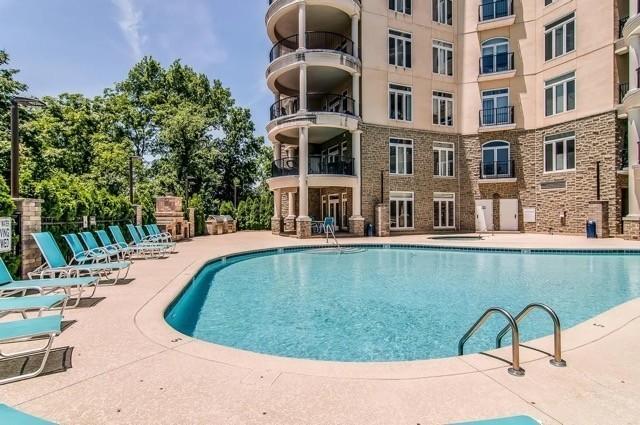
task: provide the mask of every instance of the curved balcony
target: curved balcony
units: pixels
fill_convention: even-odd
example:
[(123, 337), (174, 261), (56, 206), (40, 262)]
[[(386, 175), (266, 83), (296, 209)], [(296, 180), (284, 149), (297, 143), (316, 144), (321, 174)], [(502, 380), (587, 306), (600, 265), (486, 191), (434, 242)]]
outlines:
[[(270, 64), (266, 71), (267, 84), (273, 92), (288, 93), (292, 92), (291, 83), (297, 86), (298, 76), (298, 66), (302, 61), (311, 67), (329, 67), (334, 69), (334, 73), (343, 72), (345, 76), (360, 72), (360, 64), (358, 52), (354, 51), (354, 44), (351, 39), (343, 35), (331, 32), (319, 31), (310, 31), (305, 34), (305, 49), (299, 50), (299, 38), (298, 34), (283, 39), (274, 44), (269, 54)], [(325, 71), (325, 77), (329, 77)]]
[(630, 16), (624, 24), (622, 31), (622, 35), (625, 40), (625, 42), (628, 46), (631, 36), (640, 35), (640, 14), (635, 14), (637, 15)]
[[(353, 158), (332, 158), (322, 155), (308, 155), (308, 183), (309, 187), (320, 187), (331, 186), (352, 187), (356, 182)], [(272, 162), (271, 172), (272, 178), (267, 181), (271, 190), (294, 187), (298, 187), (299, 165), (299, 159), (296, 157), (290, 157), (277, 160)]]
[[(284, 26), (293, 27), (293, 22), (297, 22), (297, 8), (300, 3), (305, 3), (307, 7), (312, 6), (316, 6), (327, 7), (343, 13), (348, 17), (360, 14), (361, 5), (360, 0), (269, 0), (269, 7), (265, 17), (265, 21), (268, 35), (274, 43), (283, 32), (276, 29), (278, 22), (283, 19), (291, 22)], [(328, 17), (327, 23), (331, 24), (332, 18)]]
[(284, 97), (270, 106), (270, 121), (267, 125), (269, 139), (291, 144), (297, 144), (297, 129), (301, 127), (324, 127), (352, 131), (358, 128), (359, 119), (355, 114), (355, 101), (352, 97), (336, 94), (307, 94), (307, 107), (305, 111), (300, 111), (300, 100), (299, 96)]
[[(627, 83), (627, 90), (623, 97), (621, 101), (622, 105), (622, 109), (624, 112), (628, 112), (631, 110), (640, 108), (640, 88), (636, 87), (631, 87)], [(637, 68), (635, 72), (636, 76), (636, 81), (640, 82), (640, 68)]]

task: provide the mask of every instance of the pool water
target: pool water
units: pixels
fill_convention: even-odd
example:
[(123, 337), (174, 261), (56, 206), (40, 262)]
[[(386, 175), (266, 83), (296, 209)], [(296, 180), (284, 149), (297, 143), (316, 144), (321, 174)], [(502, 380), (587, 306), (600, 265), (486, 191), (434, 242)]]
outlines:
[[(176, 330), (199, 339), (251, 351), (289, 357), (343, 361), (395, 361), (456, 356), (458, 340), (488, 307), (504, 307), (514, 315), (530, 302), (542, 302), (555, 309), (565, 329), (640, 295), (640, 255), (526, 254), (504, 252), (391, 248), (369, 248), (353, 253), (306, 251), (275, 251), (235, 257), (210, 263), (194, 278), (193, 282), (166, 312), (166, 319)], [(496, 334), (505, 324), (504, 319), (495, 316), (466, 344), (465, 353), (493, 348)], [(521, 325), (522, 341), (553, 333), (550, 319), (541, 312), (533, 312)]]

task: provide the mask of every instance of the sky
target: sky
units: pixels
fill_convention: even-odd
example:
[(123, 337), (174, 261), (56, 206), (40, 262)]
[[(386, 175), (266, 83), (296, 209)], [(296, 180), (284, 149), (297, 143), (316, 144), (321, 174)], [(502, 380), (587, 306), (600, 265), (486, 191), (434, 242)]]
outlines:
[(250, 108), (257, 135), (265, 135), (269, 106), (273, 101), (273, 96), (266, 86), (265, 74), (270, 46), (266, 33), (264, 19), (268, 4), (266, 0), (0, 0), (0, 49), (6, 50), (10, 57), (10, 67), (20, 69), (18, 79), (29, 86), (28, 93), (35, 96), (56, 95), (64, 92), (81, 93), (87, 96), (100, 95), (104, 89), (125, 78), (130, 67), (145, 55), (151, 55), (166, 66), (176, 58), (212, 79), (219, 79), (225, 87), (229, 88), (238, 105)]

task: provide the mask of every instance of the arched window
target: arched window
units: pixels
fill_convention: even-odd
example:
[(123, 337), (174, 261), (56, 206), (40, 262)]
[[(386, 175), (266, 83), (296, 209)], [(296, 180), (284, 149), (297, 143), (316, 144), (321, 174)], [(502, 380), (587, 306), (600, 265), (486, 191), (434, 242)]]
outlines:
[(485, 143), (482, 146), (482, 151), (481, 178), (507, 178), (512, 177), (513, 166), (510, 156), (510, 146), (509, 142), (496, 140)]
[(484, 41), (481, 46), (481, 73), (484, 74), (508, 71), (513, 69), (513, 54), (509, 52), (509, 39), (500, 37), (498, 38), (494, 38)]

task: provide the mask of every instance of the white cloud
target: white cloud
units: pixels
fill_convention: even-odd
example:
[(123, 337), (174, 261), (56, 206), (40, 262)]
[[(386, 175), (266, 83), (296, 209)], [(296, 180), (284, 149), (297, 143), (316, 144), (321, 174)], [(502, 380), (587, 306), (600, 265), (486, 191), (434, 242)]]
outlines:
[(138, 60), (143, 57), (142, 49), (145, 39), (141, 31), (142, 12), (136, 8), (135, 0), (111, 0), (118, 10), (119, 15), (118, 24), (126, 39), (134, 59)]

